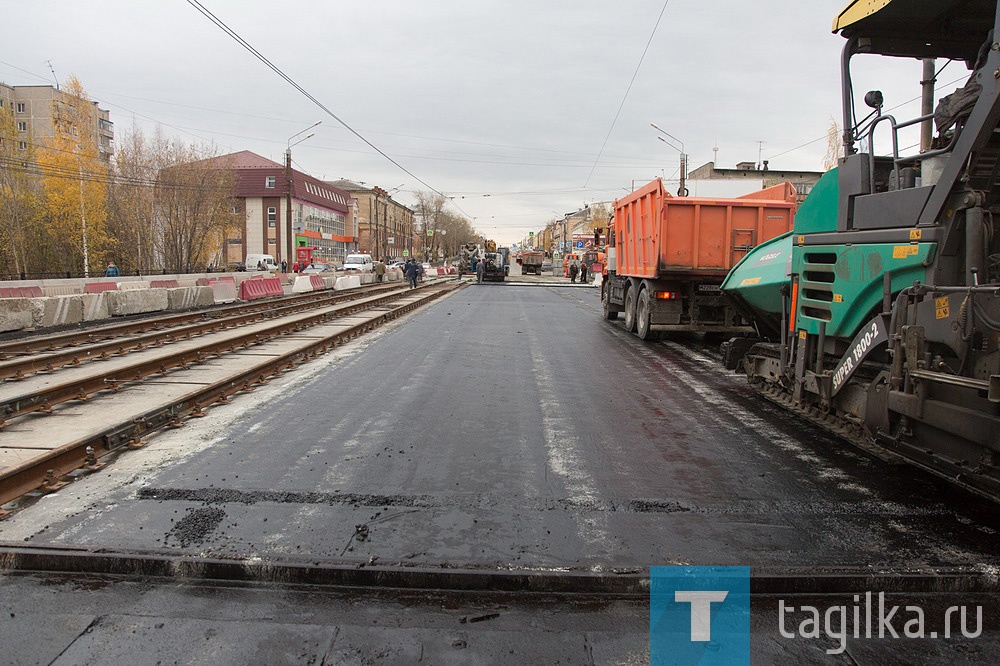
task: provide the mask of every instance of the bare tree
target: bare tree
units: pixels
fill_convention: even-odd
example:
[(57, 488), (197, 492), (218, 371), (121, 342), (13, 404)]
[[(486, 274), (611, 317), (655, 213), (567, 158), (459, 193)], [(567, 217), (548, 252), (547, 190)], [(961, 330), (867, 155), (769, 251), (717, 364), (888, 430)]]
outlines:
[(162, 257), (156, 252), (155, 197), (156, 176), (167, 158), (169, 145), (159, 130), (152, 139), (148, 140), (140, 129), (135, 129), (119, 139), (114, 165), (114, 176), (108, 188), (108, 229), (114, 245), (110, 248), (111, 257), (125, 273), (147, 274), (163, 266)]
[(160, 171), (155, 192), (157, 217), (155, 237), (157, 250), (163, 259), (165, 269), (180, 272), (190, 272), (203, 269), (208, 263), (218, 261), (223, 255), (224, 244), (237, 225), (235, 210), (235, 170), (216, 159), (207, 159), (206, 152), (173, 143), (170, 154), (170, 166)]

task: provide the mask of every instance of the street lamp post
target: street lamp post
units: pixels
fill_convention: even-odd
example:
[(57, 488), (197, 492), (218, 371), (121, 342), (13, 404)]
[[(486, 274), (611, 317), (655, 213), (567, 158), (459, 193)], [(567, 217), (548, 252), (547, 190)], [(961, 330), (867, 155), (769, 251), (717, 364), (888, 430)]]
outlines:
[(686, 180), (687, 172), (687, 156), (684, 150), (684, 145), (682, 141), (667, 132), (653, 123), (649, 123), (652, 127), (679, 144), (680, 148), (676, 146), (662, 137), (656, 137), (661, 141), (680, 153), (680, 180), (678, 192), (678, 196), (687, 196)]
[[(317, 122), (291, 136), (287, 141), (285, 157), (286, 193), (286, 225), (285, 259), (289, 266), (293, 263), (294, 247), (294, 234), (292, 220), (292, 167), (291, 148), (312, 137), (314, 132), (292, 143), (293, 139), (307, 131), (319, 125), (322, 121)], [(278, 262), (282, 259), (279, 251)]]

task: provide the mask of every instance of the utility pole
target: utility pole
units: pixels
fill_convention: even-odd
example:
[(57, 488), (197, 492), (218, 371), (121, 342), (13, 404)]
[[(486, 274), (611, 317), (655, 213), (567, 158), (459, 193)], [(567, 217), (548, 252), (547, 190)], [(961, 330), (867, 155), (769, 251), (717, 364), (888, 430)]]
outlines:
[[(936, 81), (935, 73), (936, 65), (935, 59), (923, 59), (923, 74), (921, 82), (922, 91), (921, 100), (921, 115), (931, 115), (934, 111), (934, 89)], [(921, 129), (920, 152), (930, 151), (933, 138), (933, 118), (921, 122)]]
[[(294, 236), (292, 218), (292, 162), (290, 146), (286, 151), (285, 169), (287, 190), (286, 201), (286, 233), (285, 246), (287, 254), (284, 259), (291, 267), (294, 250)], [(277, 259), (279, 266), (282, 259), (280, 249)], [(279, 242), (276, 247), (281, 247), (279, 230)]]
[[(292, 147), (312, 137), (316, 133), (311, 133), (305, 137), (293, 143), (292, 140), (320, 124), (323, 121), (318, 121), (309, 127), (296, 133), (289, 138), (286, 145), (285, 164), (286, 186), (287, 192), (285, 229), (286, 237), (284, 245), (285, 259), (290, 267), (293, 260), (294, 250), (294, 233), (292, 219), (292, 189), (293, 180), (291, 150)], [(280, 264), (282, 251), (281, 232), (276, 224), (276, 246), (279, 255), (275, 258)]]

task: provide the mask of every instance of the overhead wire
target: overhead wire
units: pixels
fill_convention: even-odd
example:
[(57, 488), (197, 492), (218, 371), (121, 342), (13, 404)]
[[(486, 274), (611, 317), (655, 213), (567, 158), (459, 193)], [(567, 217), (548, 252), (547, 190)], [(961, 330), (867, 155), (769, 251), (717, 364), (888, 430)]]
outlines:
[(336, 114), (324, 104), (272, 62), (265, 56), (197, 0), (187, 0), (188, 3), (217, 26), (271, 70), (364, 143), (402, 171), (435, 193), (443, 197), (447, 196), (423, 180), (373, 143)]
[(597, 157), (594, 162), (584, 186), (588, 185), (601, 158), (623, 108), (647, 53), (670, 0), (665, 0), (660, 13), (656, 21), (635, 69), (602, 145)]

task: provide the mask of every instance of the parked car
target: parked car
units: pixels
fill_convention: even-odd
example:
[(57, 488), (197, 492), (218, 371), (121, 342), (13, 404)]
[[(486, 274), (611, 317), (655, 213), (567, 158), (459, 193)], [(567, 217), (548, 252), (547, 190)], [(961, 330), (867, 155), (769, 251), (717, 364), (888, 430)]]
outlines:
[(345, 258), (344, 267), (345, 272), (372, 272), (373, 268), (373, 257), (369, 254), (350, 254)]
[(246, 267), (252, 270), (279, 271), (281, 266), (277, 263), (272, 255), (268, 254), (248, 254), (245, 263)]
[(246, 272), (246, 263), (241, 261), (239, 262), (234, 262), (227, 265), (226, 270), (229, 272)]

